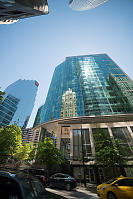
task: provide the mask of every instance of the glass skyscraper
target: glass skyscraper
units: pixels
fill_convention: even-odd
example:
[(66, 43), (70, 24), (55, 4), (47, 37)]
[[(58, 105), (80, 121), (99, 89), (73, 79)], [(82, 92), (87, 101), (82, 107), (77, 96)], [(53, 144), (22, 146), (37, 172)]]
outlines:
[(79, 11), (89, 10), (94, 8), (108, 1), (109, 0), (70, 0), (69, 2), (69, 6), (73, 9)]
[(52, 120), (63, 118), (82, 116), (94, 116), (105, 115), (122, 114), (133, 113), (133, 82), (122, 70), (107, 54), (96, 54), (92, 55), (88, 55), (67, 57), (65, 61), (56, 67), (53, 76), (51, 83), (45, 103), (41, 109), (40, 116), (40, 123), (43, 123)]
[(6, 88), (4, 92), (6, 93), (2, 102), (0, 105), (0, 126), (5, 126), (9, 124), (13, 124), (14, 122), (18, 122), (18, 125), (24, 128), (26, 128), (29, 119), (33, 108), (34, 106), (36, 96), (38, 88), (39, 85), (37, 81), (31, 80), (22, 80), (20, 79), (15, 82), (11, 84)]
[(40, 124), (40, 114), (43, 106), (44, 105), (40, 106), (38, 110), (34, 121), (33, 128), (38, 125)]
[(17, 109), (17, 106), (20, 100), (11, 95), (7, 95), (5, 99), (0, 105), (0, 126), (5, 126), (9, 124), (13, 117)]
[[(63, 157), (69, 161), (71, 166), (73, 169), (73, 176), (83, 181), (84, 179), (84, 171), (88, 178), (88, 183), (95, 183), (98, 178), (100, 183), (107, 180), (106, 177), (110, 179), (114, 177), (114, 169), (103, 167), (101, 164), (96, 166), (97, 163), (95, 157), (98, 150), (97, 145), (96, 134), (100, 133), (108, 138), (108, 137), (119, 139), (120, 146), (124, 146), (124, 151), (126, 151), (125, 159), (127, 162), (128, 167), (123, 169), (127, 176), (133, 176), (133, 100), (133, 82), (121, 68), (106, 54), (95, 54), (93, 55), (88, 55), (67, 57), (66, 60), (56, 67), (52, 79), (45, 103), (38, 111), (33, 129), (34, 134), (38, 136), (37, 140), (43, 141), (46, 136), (47, 138), (47, 132), (55, 138), (56, 147), (61, 150)], [(120, 168), (116, 167), (115, 171), (118, 176), (121, 175)], [(86, 162), (83, 168), (83, 156)], [(102, 140), (98, 140), (99, 143), (103, 141)]]
[(24, 19), (22, 18), (37, 16), (47, 14), (49, 13), (49, 10), (47, 0), (0, 0), (0, 24), (10, 24), (17, 21), (19, 19)]

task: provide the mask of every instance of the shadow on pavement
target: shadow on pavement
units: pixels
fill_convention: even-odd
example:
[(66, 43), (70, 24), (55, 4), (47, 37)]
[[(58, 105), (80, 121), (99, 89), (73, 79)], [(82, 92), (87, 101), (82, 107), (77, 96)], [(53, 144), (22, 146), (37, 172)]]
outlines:
[(84, 199), (96, 199), (98, 198), (88, 193), (83, 192), (79, 190), (75, 191), (71, 191), (69, 195), (69, 196), (74, 198), (77, 199), (75, 198)]
[(64, 197), (58, 195), (50, 192), (46, 191), (46, 199), (64, 199)]

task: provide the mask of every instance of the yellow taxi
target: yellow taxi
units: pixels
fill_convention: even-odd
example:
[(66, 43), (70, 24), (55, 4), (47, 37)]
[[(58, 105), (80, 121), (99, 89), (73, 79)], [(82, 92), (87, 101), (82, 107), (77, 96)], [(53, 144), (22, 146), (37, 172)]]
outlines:
[(97, 190), (99, 198), (104, 199), (133, 199), (133, 178), (129, 177), (125, 177), (122, 176), (115, 178), (108, 181), (104, 183), (97, 186)]

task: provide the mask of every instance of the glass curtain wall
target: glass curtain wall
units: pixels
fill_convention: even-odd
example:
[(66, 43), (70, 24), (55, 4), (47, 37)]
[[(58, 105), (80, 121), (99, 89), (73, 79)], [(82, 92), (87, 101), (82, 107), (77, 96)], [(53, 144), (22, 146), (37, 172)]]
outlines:
[(73, 9), (79, 11), (83, 11), (92, 9), (98, 6), (99, 6), (109, 0), (70, 0), (69, 2), (69, 6)]
[(133, 155), (133, 140), (130, 135), (127, 128), (125, 127), (115, 127), (111, 128), (112, 130), (112, 131), (114, 138), (116, 138), (120, 140), (121, 142), (120, 144), (124, 146), (126, 151), (127, 151), (127, 154), (129, 154)]
[(41, 110), (40, 119), (40, 123), (56, 119), (73, 117), (78, 116), (89, 116), (118, 114), (122, 114), (133, 113), (133, 82), (107, 54), (96, 54), (94, 55), (90, 55), (67, 57), (66, 59), (62, 64), (58, 65), (55, 69), (46, 100), (45, 104)]
[(82, 145), (83, 143), (84, 157), (85, 158), (90, 158), (88, 157), (92, 156), (91, 146), (90, 141), (89, 133), (89, 129), (82, 129), (82, 133), (81, 134), (81, 129), (74, 129), (73, 132), (73, 160), (82, 160), (82, 153), (83, 153), (82, 149)]
[(64, 158), (68, 160), (70, 160), (70, 138), (61, 138), (60, 148)]
[(7, 95), (7, 96), (4, 100), (0, 105), (0, 127), (3, 126), (7, 126), (9, 124), (13, 117), (17, 109), (18, 104), (20, 100), (11, 95)]
[(109, 133), (107, 128), (93, 128), (92, 130), (94, 141), (96, 153), (98, 151), (97, 144), (98, 143), (102, 142), (101, 141), (100, 139), (99, 141), (99, 135), (97, 139), (97, 136), (99, 133), (103, 135), (103, 139), (107, 137), (109, 137)]

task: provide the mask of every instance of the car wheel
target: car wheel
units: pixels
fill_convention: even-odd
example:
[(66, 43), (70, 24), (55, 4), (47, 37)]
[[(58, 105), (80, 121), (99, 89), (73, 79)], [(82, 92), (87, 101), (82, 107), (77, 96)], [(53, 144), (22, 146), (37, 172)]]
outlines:
[(70, 184), (66, 184), (66, 186), (65, 186), (67, 191), (69, 191), (71, 188)]
[(117, 199), (117, 198), (114, 193), (111, 193), (111, 192), (107, 194), (107, 199)]

